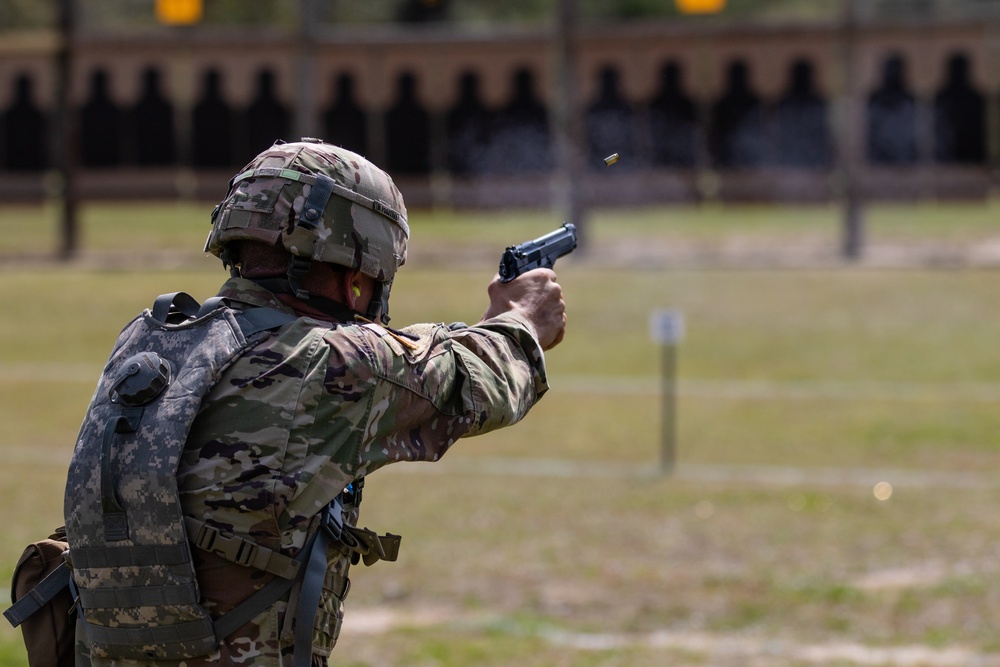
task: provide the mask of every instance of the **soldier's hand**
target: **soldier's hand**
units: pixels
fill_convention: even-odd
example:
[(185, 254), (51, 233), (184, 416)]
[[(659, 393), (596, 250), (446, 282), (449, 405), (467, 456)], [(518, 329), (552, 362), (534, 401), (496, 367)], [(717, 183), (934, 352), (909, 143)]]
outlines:
[(488, 287), (490, 305), (483, 317), (484, 320), (507, 312), (514, 312), (527, 320), (534, 329), (543, 350), (548, 350), (556, 346), (563, 340), (567, 320), (566, 309), (561, 287), (556, 281), (556, 274), (551, 269), (537, 269), (527, 272), (508, 283), (501, 283), (497, 275)]

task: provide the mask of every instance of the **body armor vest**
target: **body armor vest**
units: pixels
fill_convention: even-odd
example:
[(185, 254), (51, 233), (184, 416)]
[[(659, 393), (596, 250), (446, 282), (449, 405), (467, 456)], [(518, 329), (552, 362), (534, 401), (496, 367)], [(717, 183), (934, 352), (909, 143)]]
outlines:
[[(198, 519), (183, 515), (176, 475), (187, 436), (205, 395), (239, 355), (296, 316), (269, 308), (232, 309), (218, 296), (201, 305), (184, 293), (164, 295), (123, 330), (105, 368), (79, 434), (67, 480), (64, 509), (74, 590), (93, 657), (180, 660), (207, 655), (228, 635), (296, 588), (295, 663), (309, 665), (314, 617), (327, 574), (327, 546), (336, 545), (353, 560), (395, 560), (398, 536), (381, 536), (343, 523), (344, 512), (355, 512), (360, 493), (339, 496), (322, 514), (320, 525), (295, 559), (255, 544), (245, 536), (223, 534)], [(191, 551), (192, 546), (277, 576), (230, 612), (214, 620), (202, 604)]]

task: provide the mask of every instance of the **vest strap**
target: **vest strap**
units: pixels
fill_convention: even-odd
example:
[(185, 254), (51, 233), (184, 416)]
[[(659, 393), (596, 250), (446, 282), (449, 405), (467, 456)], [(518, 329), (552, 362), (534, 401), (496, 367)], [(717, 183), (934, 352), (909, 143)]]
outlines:
[(170, 315), (178, 313), (183, 315), (187, 318), (193, 318), (197, 316), (200, 305), (195, 299), (185, 292), (175, 292), (158, 296), (154, 301), (151, 311), (152, 317), (161, 322), (167, 322)]
[(187, 544), (171, 544), (173, 545), (105, 547), (76, 547), (69, 551), (73, 569), (106, 568), (158, 565), (180, 565), (191, 561)]
[[(220, 643), (228, 636), (271, 606), (289, 592), (299, 579), (285, 579), (276, 576), (270, 581), (234, 608), (215, 620), (214, 624), (216, 640)], [(297, 555), (295, 559), (299, 570), (315, 551), (316, 541), (315, 534), (304, 546)]]
[(342, 538), (343, 534), (343, 509), (342, 496), (338, 495), (321, 513), (321, 519), (301, 583), (297, 608), (295, 614), (293, 667), (310, 667), (311, 663), (313, 634), (315, 622), (328, 565), (327, 556), (327, 545)]
[(85, 609), (129, 608), (149, 606), (176, 605), (199, 604), (199, 593), (194, 585), (177, 585), (175, 586), (146, 586), (115, 589), (83, 589), (79, 591), (80, 602)]
[(262, 331), (276, 329), (297, 319), (296, 315), (273, 308), (258, 307), (236, 312), (236, 320), (244, 336), (249, 339), (255, 334)]
[(160, 644), (172, 644), (186, 642), (203, 642), (205, 638), (214, 636), (211, 619), (207, 618), (181, 623), (151, 627), (109, 627), (97, 625), (85, 621), (87, 637), (91, 642), (124, 647), (129, 652), (135, 651), (135, 647)]

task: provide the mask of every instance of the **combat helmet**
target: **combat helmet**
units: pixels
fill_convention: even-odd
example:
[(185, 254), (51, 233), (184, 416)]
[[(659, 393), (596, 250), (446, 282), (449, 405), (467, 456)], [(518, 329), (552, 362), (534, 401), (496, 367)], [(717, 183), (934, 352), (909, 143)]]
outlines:
[(409, 230), (404, 202), (390, 176), (360, 155), (317, 139), (305, 138), (298, 142), (278, 142), (257, 156), (231, 180), (226, 198), (213, 210), (212, 227), (204, 250), (217, 256), (236, 274), (230, 244), (235, 241), (256, 241), (283, 248), (292, 255), (287, 275), (286, 290), (303, 299), (313, 301), (318, 299), (303, 288), (300, 281), (314, 260), (356, 269), (375, 280), (377, 285), (367, 316), (372, 319), (379, 314), (383, 322), (388, 322), (388, 297), (396, 271), (405, 261)]

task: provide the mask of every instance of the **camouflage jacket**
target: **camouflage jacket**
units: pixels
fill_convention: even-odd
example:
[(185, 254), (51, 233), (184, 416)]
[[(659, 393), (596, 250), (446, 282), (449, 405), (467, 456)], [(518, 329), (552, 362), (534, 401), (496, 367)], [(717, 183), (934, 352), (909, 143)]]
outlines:
[[(470, 327), (453, 330), (443, 325), (422, 324), (392, 332), (376, 324), (343, 323), (334, 325), (303, 317), (292, 322), (239, 357), (209, 393), (193, 425), (178, 472), (183, 510), (224, 531), (252, 538), (257, 543), (292, 556), (303, 546), (320, 510), (354, 480), (396, 461), (436, 461), (460, 438), (487, 432), (519, 421), (547, 389), (543, 353), (529, 326), (514, 315), (503, 315)], [(184, 665), (263, 665), (281, 667), (291, 664), (291, 637), (285, 619), (286, 602), (280, 602), (228, 637), (217, 654)], [(204, 603), (213, 615), (220, 615), (266, 584), (272, 575), (229, 563), (216, 556), (194, 549)], [(234, 277), (219, 292), (236, 306), (262, 306), (288, 310), (273, 294), (246, 280)], [(314, 664), (322, 665), (337, 634), (328, 638), (314, 632)], [(339, 600), (326, 600), (319, 613), (337, 615)]]

